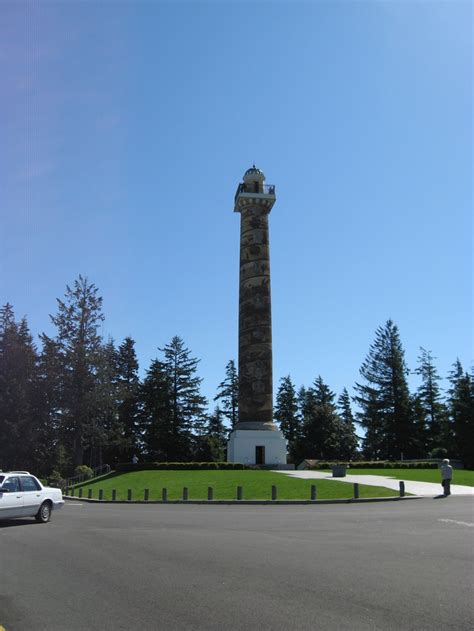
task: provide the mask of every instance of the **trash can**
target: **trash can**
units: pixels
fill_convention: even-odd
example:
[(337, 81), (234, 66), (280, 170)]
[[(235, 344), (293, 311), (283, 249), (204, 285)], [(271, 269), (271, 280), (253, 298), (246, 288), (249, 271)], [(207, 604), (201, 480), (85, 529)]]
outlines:
[(346, 475), (346, 465), (340, 464), (342, 465), (334, 465), (332, 468), (332, 476), (335, 477), (345, 477)]

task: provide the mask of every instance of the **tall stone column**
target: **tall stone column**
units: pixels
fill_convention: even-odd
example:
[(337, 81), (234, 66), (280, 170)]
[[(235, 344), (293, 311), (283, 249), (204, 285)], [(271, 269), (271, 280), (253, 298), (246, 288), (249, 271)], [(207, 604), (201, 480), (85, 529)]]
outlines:
[[(272, 196), (264, 194), (263, 191), (257, 196), (239, 194), (236, 203), (236, 211), (241, 213), (239, 315), (239, 427), (244, 428), (243, 424), (254, 423), (261, 423), (273, 424), (272, 361), (271, 294), (268, 217), (275, 200), (274, 191)], [(263, 189), (262, 183), (256, 179), (255, 184)], [(255, 177), (261, 177), (259, 173), (251, 174)]]
[(235, 462), (246, 462), (252, 464), (286, 464), (286, 443), (273, 421), (272, 329), (271, 314), (271, 294), (268, 217), (276, 199), (274, 185), (265, 185), (265, 175), (255, 165), (244, 174), (243, 182), (237, 188), (234, 211), (241, 213), (239, 309), (239, 418), (228, 443), (228, 459)]

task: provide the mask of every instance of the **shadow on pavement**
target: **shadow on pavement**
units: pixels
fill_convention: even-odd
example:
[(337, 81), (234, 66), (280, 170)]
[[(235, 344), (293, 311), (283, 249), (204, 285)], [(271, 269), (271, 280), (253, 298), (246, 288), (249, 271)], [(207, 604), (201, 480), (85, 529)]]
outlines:
[(9, 520), (0, 520), (0, 528), (17, 526), (38, 525), (38, 521), (37, 523), (33, 518), (33, 520), (27, 519), (13, 519)]

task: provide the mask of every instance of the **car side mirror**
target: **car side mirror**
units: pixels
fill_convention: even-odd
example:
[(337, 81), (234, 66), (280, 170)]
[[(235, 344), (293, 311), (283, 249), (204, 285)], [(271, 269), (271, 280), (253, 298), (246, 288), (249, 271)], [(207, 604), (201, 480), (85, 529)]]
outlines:
[(1, 487), (0, 488), (0, 494), (3, 493), (8, 493), (11, 491), (7, 488), (5, 488), (5, 489)]

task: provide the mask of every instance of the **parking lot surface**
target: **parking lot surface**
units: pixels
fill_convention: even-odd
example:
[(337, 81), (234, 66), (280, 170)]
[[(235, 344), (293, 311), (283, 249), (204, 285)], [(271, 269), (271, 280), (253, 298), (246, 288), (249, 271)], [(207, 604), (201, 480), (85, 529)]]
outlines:
[(7, 631), (144, 630), (218, 629), (273, 630), (311, 629), (338, 630), (470, 630), (474, 624), (472, 592), (474, 523), (473, 502), (471, 498), (452, 498), (354, 505), (280, 506), (93, 505), (69, 501), (63, 510), (53, 515), (51, 523), (42, 525), (28, 519), (0, 523), (0, 623)]

